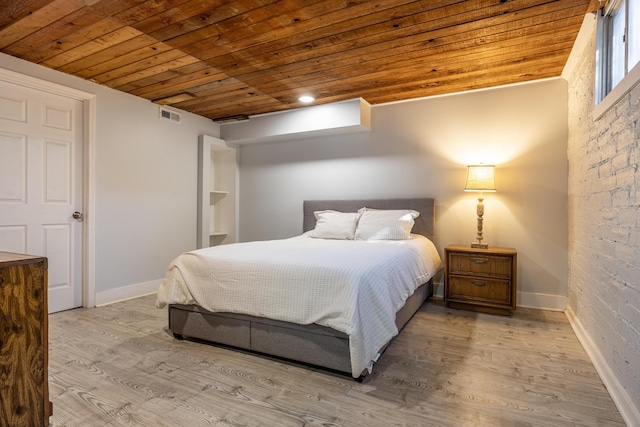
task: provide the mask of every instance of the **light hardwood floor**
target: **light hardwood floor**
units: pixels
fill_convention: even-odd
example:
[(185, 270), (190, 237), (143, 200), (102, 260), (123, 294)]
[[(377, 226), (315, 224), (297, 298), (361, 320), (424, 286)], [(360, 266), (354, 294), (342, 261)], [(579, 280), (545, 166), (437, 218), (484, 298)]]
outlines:
[(78, 309), (50, 315), (50, 392), (54, 410), (51, 420), (54, 426), (438, 426), (625, 426), (622, 418), (562, 313), (519, 308), (511, 318), (446, 308), (441, 301), (427, 301), (393, 342), (364, 382), (358, 383), (347, 377), (234, 350), (173, 339), (167, 328), (166, 311), (154, 308), (155, 297), (149, 296), (94, 309)]

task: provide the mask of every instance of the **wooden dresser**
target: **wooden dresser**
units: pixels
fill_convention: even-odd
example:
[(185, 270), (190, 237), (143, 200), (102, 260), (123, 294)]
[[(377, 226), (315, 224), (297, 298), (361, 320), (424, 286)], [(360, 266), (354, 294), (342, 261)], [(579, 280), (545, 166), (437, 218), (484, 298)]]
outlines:
[(48, 392), (48, 342), (47, 281), (47, 258), (4, 252), (0, 252), (0, 426), (23, 427), (31, 427), (48, 426), (52, 409)]
[(444, 299), (450, 307), (501, 314), (507, 314), (516, 309), (517, 265), (517, 251), (512, 248), (491, 247), (487, 249), (480, 249), (462, 245), (450, 245), (445, 248), (445, 278)]

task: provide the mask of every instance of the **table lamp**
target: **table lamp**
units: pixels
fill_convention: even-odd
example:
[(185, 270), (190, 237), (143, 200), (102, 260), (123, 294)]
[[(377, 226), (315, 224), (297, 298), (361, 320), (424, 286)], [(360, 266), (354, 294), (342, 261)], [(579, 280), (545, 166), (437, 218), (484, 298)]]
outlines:
[(483, 238), (483, 218), (484, 212), (483, 197), (482, 192), (496, 192), (494, 174), (495, 165), (481, 165), (468, 165), (467, 178), (464, 191), (478, 191), (477, 218), (477, 242), (470, 243), (472, 248), (488, 248), (488, 244), (482, 242)]

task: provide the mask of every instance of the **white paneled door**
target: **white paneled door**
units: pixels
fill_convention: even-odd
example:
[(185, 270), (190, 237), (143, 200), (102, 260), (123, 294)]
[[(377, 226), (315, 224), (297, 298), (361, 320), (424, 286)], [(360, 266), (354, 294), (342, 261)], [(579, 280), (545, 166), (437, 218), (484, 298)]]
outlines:
[(0, 80), (0, 250), (48, 257), (48, 305), (50, 313), (82, 306), (82, 126), (83, 122), (81, 101)]

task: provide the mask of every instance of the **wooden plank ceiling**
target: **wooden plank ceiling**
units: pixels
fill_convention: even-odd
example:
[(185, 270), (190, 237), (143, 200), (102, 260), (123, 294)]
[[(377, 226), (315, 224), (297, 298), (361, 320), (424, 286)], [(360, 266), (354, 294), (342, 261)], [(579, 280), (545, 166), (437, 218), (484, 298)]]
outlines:
[(560, 76), (585, 14), (598, 2), (593, 0), (416, 0), (148, 0), (0, 0), (0, 51), (7, 54), (154, 101), (217, 120), (222, 120), (301, 107), (298, 97), (305, 92), (315, 96), (317, 104), (361, 97), (374, 104)]

